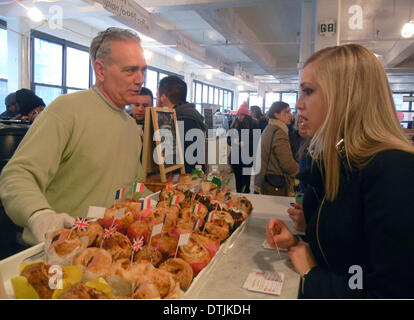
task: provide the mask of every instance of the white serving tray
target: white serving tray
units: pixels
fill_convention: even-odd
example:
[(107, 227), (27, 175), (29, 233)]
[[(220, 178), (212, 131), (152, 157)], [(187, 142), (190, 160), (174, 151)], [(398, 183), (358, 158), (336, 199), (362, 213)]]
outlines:
[[(17, 276), (20, 265), (24, 262), (38, 260), (44, 258), (44, 244), (43, 242), (0, 261), (0, 273), (3, 277), (5, 290), (8, 297), (14, 299), (15, 297), (11, 282), (12, 278)], [(219, 249), (213, 258), (206, 267), (205, 266), (193, 280), (191, 285), (186, 291), (182, 291), (181, 298), (186, 299), (190, 298), (202, 289), (203, 284), (207, 281), (209, 274), (221, 257), (225, 255), (233, 246), (237, 239), (246, 227), (246, 219), (221, 245)], [(152, 199), (158, 202), (159, 196), (159, 192), (149, 195)]]

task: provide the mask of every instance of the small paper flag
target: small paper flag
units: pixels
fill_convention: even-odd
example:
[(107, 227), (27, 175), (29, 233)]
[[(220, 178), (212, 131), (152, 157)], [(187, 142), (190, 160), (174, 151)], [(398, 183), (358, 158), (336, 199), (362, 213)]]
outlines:
[(170, 198), (169, 204), (170, 208), (172, 205), (179, 204), (179, 200), (180, 200), (178, 196), (174, 196)]
[(106, 227), (104, 230), (103, 239), (107, 239), (111, 237), (116, 231), (117, 230), (116, 227), (112, 227), (108, 229)]
[(216, 210), (211, 211), (208, 215), (207, 220), (207, 222), (211, 222), (213, 219), (216, 212)]
[(132, 244), (132, 248), (134, 252), (138, 252), (140, 249), (141, 251), (144, 244), (144, 238), (142, 235), (139, 239), (137, 238), (134, 239)]
[(141, 210), (144, 210), (149, 208), (150, 210), (151, 208), (151, 198), (148, 197), (148, 198), (141, 200)]
[(160, 234), (162, 232), (163, 224), (164, 223), (159, 223), (161, 224), (154, 225), (153, 230), (152, 228), (151, 238), (156, 235)]
[(115, 220), (118, 219), (122, 218), (126, 210), (126, 208), (120, 208), (120, 210), (119, 208), (115, 214), (114, 218)]
[(142, 193), (144, 190), (144, 183), (141, 183), (135, 182), (133, 186), (133, 191), (134, 193), (138, 192)]
[(201, 219), (197, 219), (194, 224), (192, 230), (193, 232), (200, 227), (202, 222), (201, 223)]
[(76, 231), (85, 231), (88, 229), (90, 222), (89, 220), (85, 218), (77, 217), (74, 223), (73, 224), (72, 229)]
[(186, 245), (188, 242), (191, 236), (191, 233), (188, 233), (184, 234), (180, 234), (180, 235), (177, 247)]
[(192, 214), (199, 214), (201, 210), (201, 205), (197, 203), (198, 204), (194, 204), (192, 211)]
[(125, 188), (121, 188), (116, 191), (115, 200), (119, 200), (119, 199), (123, 198), (125, 192)]

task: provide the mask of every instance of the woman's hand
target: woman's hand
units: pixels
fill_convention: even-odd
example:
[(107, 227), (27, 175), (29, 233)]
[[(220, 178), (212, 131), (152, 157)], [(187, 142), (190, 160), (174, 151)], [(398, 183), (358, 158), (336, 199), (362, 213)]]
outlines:
[(291, 204), (293, 208), (289, 208), (287, 211), (293, 223), (294, 228), (299, 232), (305, 232), (306, 228), (306, 223), (303, 210), (303, 206), (301, 204), (295, 203), (291, 203)]
[(302, 277), (311, 269), (316, 265), (313, 255), (308, 244), (304, 242), (300, 241), (297, 245), (290, 247), (288, 255), (295, 269), (300, 275)]
[(279, 248), (284, 249), (288, 249), (296, 244), (298, 241), (296, 238), (282, 221), (278, 219), (271, 219), (268, 224), (266, 231), (266, 238), (268, 242), (272, 249), (276, 250)]

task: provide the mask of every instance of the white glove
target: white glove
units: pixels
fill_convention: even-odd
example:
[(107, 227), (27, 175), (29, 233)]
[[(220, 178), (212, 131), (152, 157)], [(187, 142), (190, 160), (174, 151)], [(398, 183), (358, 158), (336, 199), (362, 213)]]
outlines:
[(75, 221), (74, 218), (65, 213), (57, 213), (50, 209), (44, 209), (33, 213), (28, 220), (28, 224), (31, 231), (39, 243), (45, 241), (45, 234), (60, 229), (67, 227), (71, 227)]

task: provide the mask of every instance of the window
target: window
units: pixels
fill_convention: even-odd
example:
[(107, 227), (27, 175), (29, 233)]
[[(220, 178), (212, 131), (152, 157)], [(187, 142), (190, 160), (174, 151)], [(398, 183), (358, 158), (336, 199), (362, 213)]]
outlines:
[(2, 113), (6, 110), (6, 106), (4, 104), (5, 97), (8, 95), (8, 55), (7, 32), (7, 26), (4, 21), (0, 20), (0, 47), (2, 48), (0, 51), (0, 113)]
[(202, 105), (205, 104), (205, 105), (210, 104), (219, 105), (221, 110), (226, 109), (233, 109), (233, 91), (223, 88), (218, 87), (201, 82), (197, 80), (193, 80), (193, 103), (195, 103), (197, 110), (202, 114)]
[(148, 66), (146, 73), (145, 79), (144, 86), (145, 87), (151, 90), (153, 94), (153, 105), (156, 106), (157, 93), (160, 80), (167, 76), (174, 75), (184, 80), (184, 76), (170, 72), (152, 67)]
[(296, 111), (296, 105), (298, 93), (296, 92), (269, 92), (265, 94), (265, 112), (267, 112), (273, 103), (277, 101), (282, 101), (288, 103), (291, 109), (292, 113)]
[(410, 122), (414, 120), (413, 118), (414, 116), (414, 108), (413, 104), (414, 98), (414, 92), (405, 92), (403, 93), (393, 93), (393, 97), (397, 113), (398, 112), (402, 112), (403, 114), (403, 118), (400, 122), (403, 127), (406, 128)]
[(89, 60), (89, 48), (61, 39), (34, 30), (31, 35), (31, 50), (32, 62), (31, 67), (32, 69), (31, 88), (38, 96), (42, 98), (47, 105), (57, 97), (63, 94), (77, 91), (87, 89), (91, 86), (93, 77), (92, 70)]

